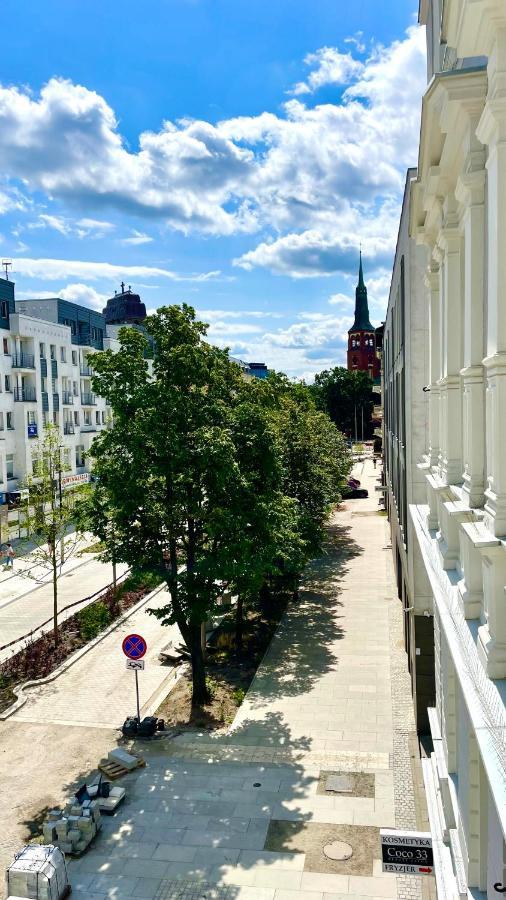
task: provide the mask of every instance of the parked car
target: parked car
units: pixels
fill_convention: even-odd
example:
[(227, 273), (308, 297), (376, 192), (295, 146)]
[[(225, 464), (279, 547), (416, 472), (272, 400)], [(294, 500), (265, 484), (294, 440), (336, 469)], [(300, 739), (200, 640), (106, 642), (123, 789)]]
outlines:
[(368, 497), (368, 490), (363, 488), (353, 488), (347, 485), (342, 491), (342, 495), (343, 499), (363, 499)]

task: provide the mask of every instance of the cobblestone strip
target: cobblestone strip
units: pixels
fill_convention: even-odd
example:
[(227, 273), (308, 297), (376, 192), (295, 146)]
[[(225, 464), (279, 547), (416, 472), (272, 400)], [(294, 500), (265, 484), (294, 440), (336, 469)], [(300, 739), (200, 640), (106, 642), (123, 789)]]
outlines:
[[(305, 752), (293, 750), (275, 750), (267, 748), (236, 745), (230, 746), (204, 742), (200, 744), (180, 744), (171, 742), (163, 747), (168, 756), (175, 758), (204, 759), (211, 761), (250, 762), (281, 764), (291, 763), (311, 767), (337, 767), (351, 771), (388, 771), (391, 767), (391, 761), (388, 753), (367, 751)], [(158, 753), (161, 745), (153, 744), (153, 752)]]
[(237, 890), (229, 886), (219, 886), (197, 881), (169, 881), (165, 880), (161, 882), (153, 900), (232, 900), (237, 894)]
[[(395, 818), (397, 828), (408, 830), (417, 830), (417, 822), (413, 776), (410, 753), (410, 737), (415, 731), (415, 723), (410, 678), (404, 646), (404, 613), (394, 585), (392, 584), (391, 602), (389, 606), (390, 658), (390, 669), (393, 722), (393, 758), (392, 762), (394, 786)], [(421, 900), (422, 895), (421, 879), (413, 876), (397, 876), (397, 890), (398, 900)]]

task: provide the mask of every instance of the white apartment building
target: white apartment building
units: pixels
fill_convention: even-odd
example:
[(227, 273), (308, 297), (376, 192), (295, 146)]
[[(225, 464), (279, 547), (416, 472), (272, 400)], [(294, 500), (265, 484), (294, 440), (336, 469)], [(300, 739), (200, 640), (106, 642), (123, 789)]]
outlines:
[[(418, 465), (427, 445), (427, 417), (429, 369), (428, 318), (424, 281), (427, 252), (409, 234), (409, 221), (411, 188), (416, 179), (416, 169), (409, 169), (407, 173), (384, 330), (382, 360), (383, 364), (384, 446), (385, 507), (388, 513), (398, 593), (403, 605), (405, 646), (408, 656), (418, 733), (425, 736), (429, 731), (427, 708), (433, 705), (434, 687), (434, 645), (432, 607), (428, 582), (423, 579), (424, 568), (409, 512), (410, 505), (424, 502), (426, 491), (425, 477)], [(417, 605), (415, 614), (415, 582)]]
[(438, 891), (440, 898), (497, 898), (506, 886), (506, 279), (506, 2), (499, 0), (421, 0), (420, 19), (427, 27), (429, 84), (423, 99), (418, 175), (411, 189), (410, 234), (427, 252), (426, 305), (429, 321), (429, 404), (427, 442), (420, 461), (427, 496), (409, 506), (413, 528), (423, 561), (423, 577), (414, 583), (415, 616), (426, 610), (428, 581), (434, 626), (435, 705), (429, 712), (434, 752), (424, 765), (431, 825), (435, 842)]
[[(34, 455), (45, 425), (51, 422), (60, 428), (65, 449), (65, 461), (68, 467), (68, 478), (78, 476), (84, 481), (89, 479), (89, 465), (87, 455), (96, 433), (107, 426), (109, 411), (103, 398), (94, 393), (92, 387), (92, 356), (97, 350), (118, 348), (118, 331), (121, 324), (138, 324), (145, 315), (145, 309), (139, 298), (128, 291), (114, 297), (116, 318), (108, 325), (107, 316), (58, 299), (14, 301), (14, 284), (0, 278), (0, 500), (5, 503), (6, 495), (16, 491), (33, 471)], [(123, 299), (123, 308), (117, 308)], [(123, 313), (125, 319), (117, 318)]]

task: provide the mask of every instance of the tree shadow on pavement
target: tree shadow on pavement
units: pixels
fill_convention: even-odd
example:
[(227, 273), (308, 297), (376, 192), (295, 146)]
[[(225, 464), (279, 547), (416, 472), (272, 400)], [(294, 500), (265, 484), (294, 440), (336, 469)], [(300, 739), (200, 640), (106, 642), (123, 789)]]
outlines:
[(340, 622), (340, 600), (341, 584), (348, 570), (348, 562), (362, 553), (362, 549), (350, 536), (348, 527), (333, 523), (328, 527), (322, 555), (309, 564), (302, 580), (298, 601), (290, 604), (284, 617), (258, 670), (246, 700), (252, 708), (257, 708), (283, 697), (292, 697), (308, 692), (326, 672), (333, 670), (338, 664), (338, 657), (335, 651), (335, 642), (341, 639), (345, 632)]

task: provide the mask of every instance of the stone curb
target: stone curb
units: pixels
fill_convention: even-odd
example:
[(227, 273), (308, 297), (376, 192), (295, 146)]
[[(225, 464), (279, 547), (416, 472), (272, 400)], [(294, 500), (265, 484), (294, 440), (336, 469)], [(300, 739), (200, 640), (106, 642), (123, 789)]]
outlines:
[(16, 688), (16, 692), (18, 696), (17, 700), (9, 707), (0, 714), (0, 721), (5, 721), (21, 708), (27, 702), (28, 697), (24, 695), (24, 691), (30, 687), (40, 686), (51, 682), (55, 680), (117, 628), (120, 625), (141, 608), (155, 596), (165, 588), (163, 584), (140, 600), (140, 601), (86, 645), (78, 650), (67, 659), (61, 666), (44, 678), (31, 680), (23, 683)]

